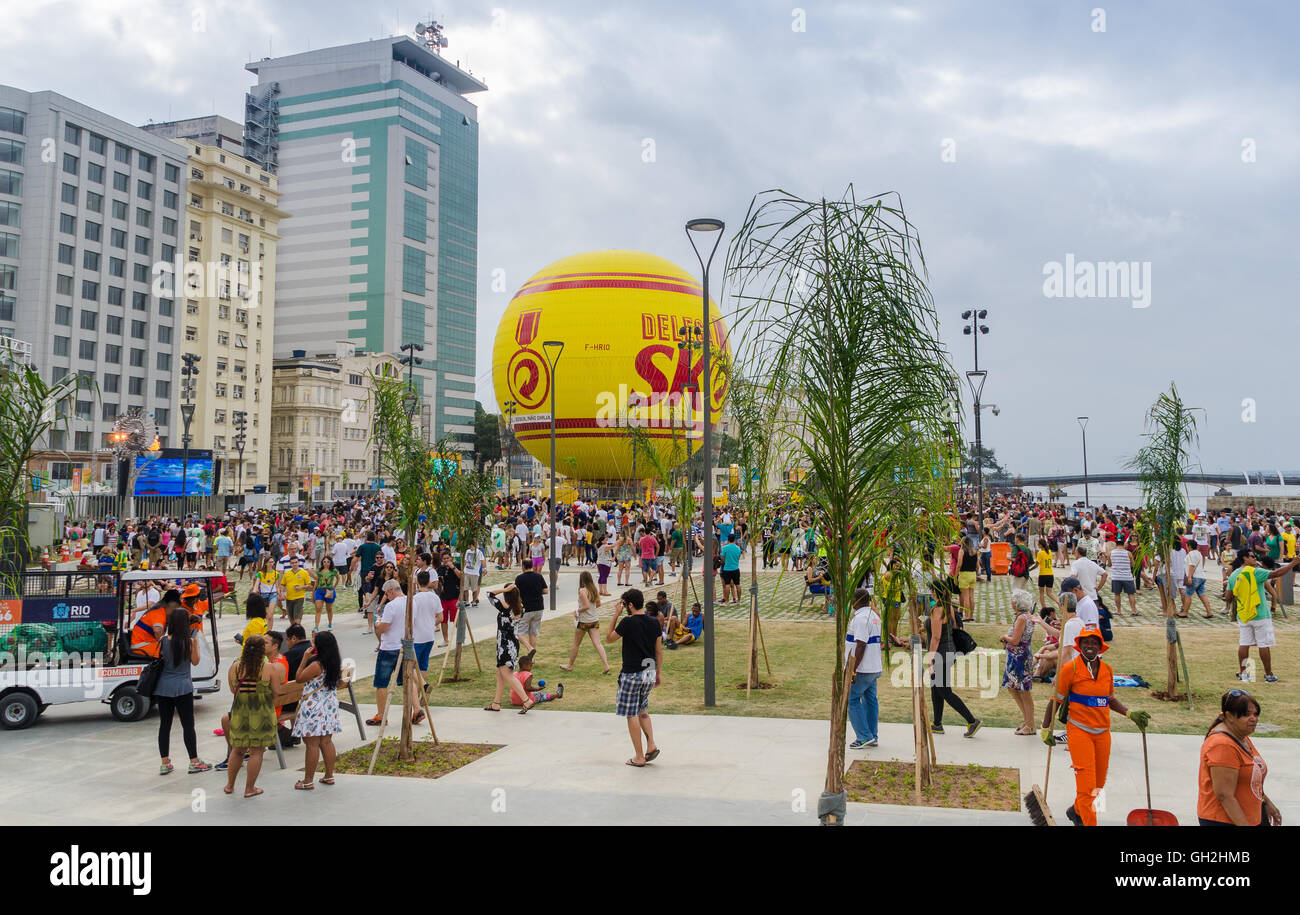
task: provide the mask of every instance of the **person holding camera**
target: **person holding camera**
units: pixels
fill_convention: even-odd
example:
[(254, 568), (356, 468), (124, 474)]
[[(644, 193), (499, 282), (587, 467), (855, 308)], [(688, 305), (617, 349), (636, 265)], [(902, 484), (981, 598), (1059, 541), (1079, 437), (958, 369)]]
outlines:
[[(662, 684), (663, 640), (659, 622), (644, 613), (644, 596), (640, 590), (632, 588), (624, 592), (616, 604), (605, 635), (607, 644), (622, 639), (622, 666), (618, 679), (616, 714), (625, 718), (635, 755), (625, 762), (628, 766), (643, 767), (659, 756), (660, 751), (654, 741), (651, 720), (647, 710), (651, 688)], [(643, 734), (645, 738), (645, 751), (642, 742)]]

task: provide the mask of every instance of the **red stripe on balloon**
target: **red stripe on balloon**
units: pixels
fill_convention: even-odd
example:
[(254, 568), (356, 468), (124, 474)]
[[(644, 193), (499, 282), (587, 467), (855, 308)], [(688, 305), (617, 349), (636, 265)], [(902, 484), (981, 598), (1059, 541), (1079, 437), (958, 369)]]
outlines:
[(672, 282), (693, 285), (698, 289), (699, 285), (693, 279), (677, 276), (646, 273), (615, 271), (588, 271), (580, 273), (559, 274), (531, 279), (524, 284), (524, 288), (540, 283), (557, 280), (597, 277), (633, 277), (637, 278), (665, 280)]
[(549, 282), (522, 289), (515, 295), (514, 299), (549, 291), (595, 289), (637, 289), (653, 291), (675, 292), (693, 296), (702, 295), (702, 290), (697, 287), (690, 287), (679, 282), (675, 283), (644, 280), (592, 279), (585, 280)]

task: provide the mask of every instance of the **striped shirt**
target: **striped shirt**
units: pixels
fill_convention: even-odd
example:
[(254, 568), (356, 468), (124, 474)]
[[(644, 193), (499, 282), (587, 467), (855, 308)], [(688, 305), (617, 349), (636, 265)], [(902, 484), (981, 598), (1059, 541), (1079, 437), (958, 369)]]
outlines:
[(1125, 582), (1134, 580), (1131, 562), (1131, 555), (1127, 549), (1121, 547), (1113, 550), (1110, 557), (1112, 581)]

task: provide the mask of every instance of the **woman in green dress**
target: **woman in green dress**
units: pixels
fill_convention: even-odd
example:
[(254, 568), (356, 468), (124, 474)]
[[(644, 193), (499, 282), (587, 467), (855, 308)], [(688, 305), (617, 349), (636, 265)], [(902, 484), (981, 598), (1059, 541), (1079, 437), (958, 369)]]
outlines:
[(327, 612), (328, 628), (332, 630), (333, 605), (336, 598), (336, 588), (338, 573), (335, 568), (331, 557), (325, 556), (319, 562), (316, 577), (314, 594), (315, 618), (313, 633), (319, 630), (319, 626), (321, 615), (323, 609)]
[(228, 760), (226, 794), (233, 794), (237, 775), (247, 753), (249, 757), (244, 798), (252, 797), (264, 793), (256, 785), (265, 747), (274, 742), (276, 734), (276, 706), (286, 700), (289, 691), (285, 690), (286, 672), (282, 664), (266, 664), (264, 636), (251, 636), (245, 640), (240, 659), (229, 668), (228, 683), (234, 697), (230, 715), (230, 726), (227, 734), (231, 748)]

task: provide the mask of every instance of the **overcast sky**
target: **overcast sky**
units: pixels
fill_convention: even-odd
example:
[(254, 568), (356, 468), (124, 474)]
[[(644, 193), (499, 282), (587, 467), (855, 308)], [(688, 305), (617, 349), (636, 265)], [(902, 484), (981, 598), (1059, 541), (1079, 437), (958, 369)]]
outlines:
[[(1015, 473), (1077, 471), (1080, 462), (1077, 414), (1089, 414), (1089, 469), (1113, 470), (1140, 445), (1144, 408), (1174, 380), (1190, 404), (1205, 407), (1200, 457), (1207, 470), (1300, 469), (1296, 299), (1300, 153), (1295, 6), (1280, 3), (1127, 3), (1077, 2), (914, 3), (818, 2), (477, 2), (446, 0), (435, 10), (451, 41), (445, 55), (483, 78), (490, 90), (475, 96), (481, 120), (478, 349), (480, 398), (493, 410), (489, 355), (497, 323), (511, 294), (537, 269), (566, 254), (607, 247), (642, 248), (689, 267), (694, 259), (681, 227), (688, 217), (717, 215), (736, 227), (754, 193), (776, 186), (804, 196), (837, 195), (852, 181), (860, 195), (898, 191), (922, 239), (944, 336), (959, 372), (973, 367), (959, 315), (966, 307), (988, 308), (990, 334), (980, 340), (981, 367), (989, 371), (984, 399), (1001, 407), (983, 423), (985, 441)], [(52, 89), (133, 123), (218, 113), (242, 122), (247, 60), (408, 32), (429, 8), (321, 0), (314, 2), (175, 0), (8, 2), (0, 34), (0, 81), (29, 90)], [(1133, 298), (1054, 298), (1044, 295), (1045, 268), (1068, 257), (1077, 264), (1122, 261), (1149, 265), (1149, 303), (1135, 309)], [(504, 271), (506, 293), (491, 290), (497, 269)], [(646, 138), (654, 140), (654, 162), (642, 161)]]

